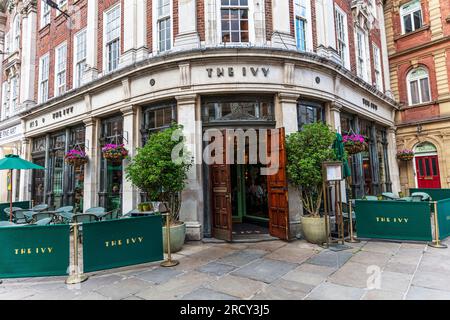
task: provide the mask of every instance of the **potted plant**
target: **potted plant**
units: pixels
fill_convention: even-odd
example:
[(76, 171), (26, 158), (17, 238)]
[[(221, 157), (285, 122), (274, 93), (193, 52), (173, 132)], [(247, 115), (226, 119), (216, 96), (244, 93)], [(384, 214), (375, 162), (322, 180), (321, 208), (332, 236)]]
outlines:
[(124, 146), (124, 144), (106, 144), (102, 149), (103, 157), (108, 160), (115, 162), (119, 162), (126, 158), (128, 155), (128, 151)]
[(326, 124), (318, 123), (303, 125), (302, 131), (293, 133), (287, 136), (286, 142), (287, 160), (287, 172), (290, 182), (299, 188), (303, 205), (304, 214), (301, 218), (301, 222), (303, 234), (306, 240), (312, 243), (323, 244), (327, 238), (327, 234), (325, 224), (325, 218), (320, 213), (323, 194), (323, 179), (322, 162), (335, 160), (336, 154), (333, 148), (331, 148), (336, 135)]
[(356, 154), (361, 152), (367, 150), (367, 143), (363, 135), (357, 134), (351, 134), (349, 135), (343, 135), (343, 139), (344, 147), (348, 154)]
[(413, 159), (414, 157), (414, 151), (409, 149), (404, 149), (397, 152), (397, 158), (400, 160), (405, 161), (409, 161)]
[(75, 166), (79, 166), (83, 165), (88, 162), (88, 159), (86, 154), (84, 151), (75, 149), (70, 149), (65, 155), (65, 162), (71, 165)]
[[(171, 226), (170, 225), (171, 252), (175, 252), (180, 251), (185, 241), (186, 229), (185, 223), (179, 220), (179, 213), (181, 206), (181, 194), (186, 184), (187, 174), (192, 164), (190, 156), (185, 149), (184, 141), (181, 134), (182, 126), (173, 123), (171, 127), (163, 131), (151, 134), (145, 146), (137, 149), (137, 155), (131, 159), (129, 164), (125, 170), (127, 179), (131, 181), (133, 185), (146, 192), (151, 201), (161, 201), (167, 204), (169, 211)], [(177, 149), (181, 151), (176, 159), (172, 159), (172, 152)], [(179, 134), (180, 140), (172, 139), (173, 134)], [(166, 228), (163, 226), (164, 241), (164, 245), (166, 252), (165, 236)]]

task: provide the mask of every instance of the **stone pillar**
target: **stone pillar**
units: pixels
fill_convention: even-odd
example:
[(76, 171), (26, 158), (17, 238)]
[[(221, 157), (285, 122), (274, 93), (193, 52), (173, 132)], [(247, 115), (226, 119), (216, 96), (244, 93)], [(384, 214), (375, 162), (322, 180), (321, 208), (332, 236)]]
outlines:
[(93, 207), (97, 206), (98, 200), (97, 191), (98, 193), (98, 168), (100, 168), (99, 159), (100, 155), (98, 151), (98, 121), (94, 118), (89, 118), (84, 120), (85, 128), (85, 150), (89, 160), (85, 167), (85, 175), (83, 197), (83, 202), (84, 210)]
[(220, 22), (217, 18), (217, 0), (204, 0), (205, 2), (204, 7), (205, 5), (205, 46), (214, 46), (219, 43), (218, 38), (217, 31), (217, 27)]
[(148, 49), (146, 45), (147, 39), (147, 0), (124, 0), (124, 6), (123, 10), (124, 16), (124, 27), (123, 53), (120, 58), (120, 63), (121, 67), (135, 63), (135, 62), (143, 60), (148, 57)]
[(27, 108), (31, 107), (35, 104), (34, 99), (35, 71), (36, 41), (36, 30), (37, 18), (36, 7), (30, 1), (23, 11), (21, 42), (22, 46), (21, 53), (21, 63), (20, 86), (20, 98), (19, 103)]
[(194, 48), (198, 48), (200, 45), (200, 39), (197, 30), (197, 17), (196, 2), (204, 0), (173, 0), (178, 2), (178, 33), (174, 41), (174, 50), (185, 50)]
[(289, 1), (272, 0), (272, 14), (273, 32), (271, 40), (273, 47), (296, 50), (296, 42), (295, 38), (291, 33), (291, 25), (289, 5)]
[[(140, 127), (136, 123), (136, 114), (137, 106), (127, 106), (129, 107), (122, 108), (121, 111), (123, 115), (123, 129), (125, 138), (123, 142), (126, 148), (129, 152), (129, 156), (132, 157), (136, 155), (137, 139), (137, 134), (136, 129)], [(137, 190), (127, 178), (126, 180), (125, 173), (123, 174), (122, 189), (122, 211), (126, 213), (136, 208), (137, 206), (137, 197), (136, 199)], [(123, 168), (126, 168), (130, 160), (125, 159), (123, 163)]]
[[(20, 177), (19, 201), (25, 201), (31, 199), (31, 188), (30, 190), (31, 183), (32, 171), (28, 170), (21, 170)], [(31, 146), (30, 141), (28, 138), (24, 138), (21, 142), (21, 157), (26, 160), (31, 161)]]
[(83, 78), (83, 84), (90, 82), (94, 80), (98, 77), (98, 61), (97, 57), (98, 37), (98, 14), (99, 16), (98, 7), (98, 0), (88, 0), (88, 4), (86, 41), (87, 42), (86, 49), (86, 67)]
[(396, 195), (401, 190), (400, 185), (400, 181), (399, 168), (396, 156), (397, 151), (396, 136), (396, 127), (391, 127), (387, 129), (388, 151), (388, 161), (389, 165), (390, 177), (392, 185), (392, 192)]
[(201, 122), (197, 120), (196, 111), (197, 95), (185, 95), (183, 96), (177, 96), (177, 111), (178, 123), (183, 125), (183, 132), (186, 138), (187, 147), (193, 158), (193, 165), (188, 174), (188, 179), (186, 187), (182, 194), (182, 203), (180, 213), (180, 220), (186, 222), (187, 235), (187, 239), (192, 240), (200, 240), (203, 236), (202, 223), (203, 225), (203, 199), (202, 176), (202, 131)]

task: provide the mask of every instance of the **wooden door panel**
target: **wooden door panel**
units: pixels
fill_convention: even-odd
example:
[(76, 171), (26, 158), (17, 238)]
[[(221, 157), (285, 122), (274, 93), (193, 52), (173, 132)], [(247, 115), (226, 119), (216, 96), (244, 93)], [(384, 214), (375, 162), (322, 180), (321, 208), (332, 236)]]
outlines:
[(438, 158), (435, 154), (434, 156), (430, 156), (416, 157), (415, 161), (416, 167), (416, 172), (418, 184), (419, 188), (441, 188), (440, 177), (439, 166), (438, 162)]
[(270, 131), (268, 131), (267, 141), (268, 145), (267, 149), (270, 156), (272, 152), (279, 152), (279, 169), (275, 174), (267, 176), (269, 217), (269, 231), (271, 235), (284, 240), (289, 240), (289, 218), (288, 195), (288, 186), (286, 174), (286, 153), (284, 144), (285, 140), (285, 132), (284, 128), (279, 128), (278, 131), (279, 145), (277, 149), (272, 150)]

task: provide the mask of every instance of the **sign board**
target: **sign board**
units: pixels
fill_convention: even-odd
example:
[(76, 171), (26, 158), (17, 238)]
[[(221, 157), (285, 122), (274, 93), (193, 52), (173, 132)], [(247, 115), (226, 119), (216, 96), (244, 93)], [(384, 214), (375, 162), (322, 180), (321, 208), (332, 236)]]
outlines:
[(356, 216), (356, 228), (358, 238), (392, 239), (393, 240), (432, 241), (430, 209), (430, 204), (427, 202), (386, 201), (378, 201), (356, 200), (355, 212)]
[(51, 226), (37, 226), (3, 227), (0, 228), (0, 278), (10, 278), (67, 275), (69, 270), (70, 236), (70, 225), (53, 225)]
[(438, 219), (439, 233), (439, 237), (441, 241), (449, 236), (450, 236), (450, 199), (444, 199), (446, 200), (441, 200), (437, 202)]
[(84, 223), (82, 227), (83, 241), (83, 256), (84, 272), (89, 272), (156, 261), (163, 260), (162, 218), (160, 214), (154, 216), (120, 219), (100, 222)]

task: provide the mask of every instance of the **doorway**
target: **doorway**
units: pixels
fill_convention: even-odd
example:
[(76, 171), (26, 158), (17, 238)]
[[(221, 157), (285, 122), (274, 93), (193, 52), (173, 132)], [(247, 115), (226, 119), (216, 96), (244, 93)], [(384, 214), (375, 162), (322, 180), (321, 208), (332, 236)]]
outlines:
[(418, 188), (441, 188), (439, 168), (438, 159), (438, 155), (432, 155), (428, 156), (423, 156), (415, 157), (416, 172), (418, 185)]

